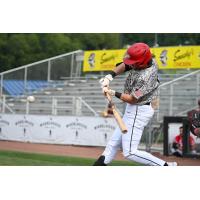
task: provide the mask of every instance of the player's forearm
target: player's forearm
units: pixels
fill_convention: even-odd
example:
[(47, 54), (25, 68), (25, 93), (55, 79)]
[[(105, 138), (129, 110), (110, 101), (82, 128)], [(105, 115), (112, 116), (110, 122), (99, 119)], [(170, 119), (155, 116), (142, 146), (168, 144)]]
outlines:
[(128, 103), (133, 104), (137, 103), (137, 99), (131, 95), (130, 94), (120, 93), (116, 92), (115, 95), (117, 97), (123, 101)]
[(114, 90), (110, 89), (107, 87), (103, 87), (103, 89), (102, 89), (104, 94), (108, 94), (107, 93), (111, 96), (114, 96), (125, 102), (132, 104), (138, 103), (136, 102), (139, 100), (130, 94), (121, 93)]
[(125, 73), (125, 64), (123, 63), (120, 64), (112, 71), (116, 73), (116, 75), (119, 75), (123, 73), (124, 71)]

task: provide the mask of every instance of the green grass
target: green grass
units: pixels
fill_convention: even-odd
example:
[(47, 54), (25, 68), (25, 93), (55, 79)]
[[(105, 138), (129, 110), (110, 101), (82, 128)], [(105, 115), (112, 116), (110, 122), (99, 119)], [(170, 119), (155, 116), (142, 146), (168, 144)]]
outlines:
[[(71, 157), (63, 156), (57, 156), (44, 154), (28, 153), (9, 151), (0, 151), (0, 166), (92, 166), (95, 160), (96, 159), (84, 158)], [(113, 161), (111, 165), (112, 166), (134, 166), (139, 165), (139, 164), (127, 161)]]

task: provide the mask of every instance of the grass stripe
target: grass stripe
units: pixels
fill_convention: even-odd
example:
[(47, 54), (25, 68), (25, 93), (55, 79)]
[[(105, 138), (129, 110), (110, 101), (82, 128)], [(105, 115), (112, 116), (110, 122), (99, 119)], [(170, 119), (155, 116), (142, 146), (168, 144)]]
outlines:
[[(10, 151), (0, 151), (0, 166), (92, 166), (95, 160), (96, 159), (88, 158), (71, 157), (65, 156), (59, 156), (44, 154), (33, 153), (29, 153)], [(109, 165), (114, 166), (135, 166), (140, 164), (128, 161), (114, 161)]]

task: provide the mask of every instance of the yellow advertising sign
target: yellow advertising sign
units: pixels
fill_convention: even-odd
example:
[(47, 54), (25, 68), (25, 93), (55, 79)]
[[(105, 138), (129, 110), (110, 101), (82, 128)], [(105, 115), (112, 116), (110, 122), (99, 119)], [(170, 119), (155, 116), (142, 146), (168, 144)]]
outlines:
[[(155, 57), (156, 60), (160, 69), (175, 69), (196, 68), (200, 68), (200, 46), (177, 46), (175, 47), (163, 47), (151, 48), (151, 51)], [(123, 49), (119, 50), (103, 50), (85, 51), (84, 55), (83, 72), (98, 71), (108, 71), (113, 70), (116, 64), (123, 61), (123, 58), (126, 52), (126, 49)]]
[(116, 64), (123, 61), (123, 58), (126, 51), (126, 49), (123, 50), (101, 50), (89, 51), (85, 51), (84, 56), (83, 70), (84, 72), (95, 71), (112, 71)]
[(176, 69), (195, 68), (200, 68), (200, 46), (179, 46), (177, 47), (163, 47), (151, 48), (151, 52), (155, 55), (155, 58), (158, 64), (160, 70), (161, 69)]

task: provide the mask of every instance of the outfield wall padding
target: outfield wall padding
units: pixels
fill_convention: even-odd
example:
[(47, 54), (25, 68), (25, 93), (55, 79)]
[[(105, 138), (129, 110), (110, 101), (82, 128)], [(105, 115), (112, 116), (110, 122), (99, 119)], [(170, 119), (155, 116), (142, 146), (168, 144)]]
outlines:
[(30, 115), (4, 114), (0, 114), (0, 140), (17, 141), (34, 143), (61, 144), (75, 145), (96, 146), (105, 146), (111, 136), (117, 125), (114, 118), (92, 117), (61, 116), (52, 116)]

